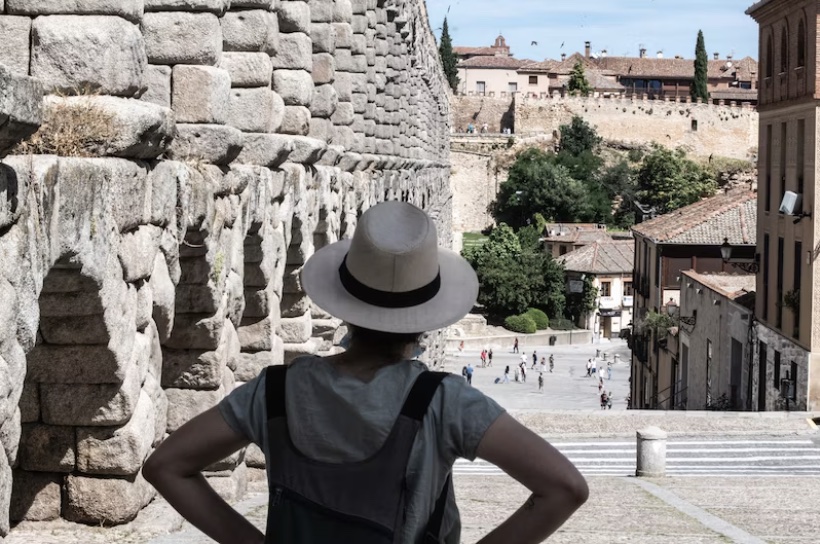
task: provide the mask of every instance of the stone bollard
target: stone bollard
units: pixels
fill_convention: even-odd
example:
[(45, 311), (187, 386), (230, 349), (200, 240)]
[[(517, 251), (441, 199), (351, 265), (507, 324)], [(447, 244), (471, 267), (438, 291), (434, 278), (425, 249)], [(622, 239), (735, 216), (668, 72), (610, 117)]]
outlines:
[(657, 427), (650, 427), (637, 431), (637, 460), (636, 477), (664, 477), (666, 466), (666, 447), (667, 433)]

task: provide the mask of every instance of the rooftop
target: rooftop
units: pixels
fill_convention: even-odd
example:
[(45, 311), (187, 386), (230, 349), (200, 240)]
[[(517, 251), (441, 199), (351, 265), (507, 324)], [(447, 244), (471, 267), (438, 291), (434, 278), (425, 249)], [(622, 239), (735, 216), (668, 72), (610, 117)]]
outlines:
[(634, 226), (632, 231), (657, 243), (699, 245), (721, 245), (726, 237), (731, 245), (756, 245), (757, 193), (753, 191), (737, 190), (719, 194)]
[(516, 70), (524, 65), (532, 62), (531, 60), (500, 56), (475, 56), (471, 58), (458, 63), (459, 68), (465, 67), (474, 68), (503, 68)]
[(754, 297), (756, 286), (756, 276), (752, 274), (703, 273), (699, 273), (693, 270), (683, 271), (683, 275), (691, 278), (719, 294), (737, 302), (742, 305), (748, 307), (750, 303), (753, 309)]
[[(629, 57), (603, 57), (593, 60), (599, 69), (610, 70), (622, 77), (671, 78), (685, 79), (694, 77), (694, 59), (662, 58), (647, 57), (643, 58)], [(708, 79), (737, 79), (745, 81), (752, 81), (752, 73), (757, 73), (758, 63), (749, 56), (736, 61), (732, 59), (708, 60)]]
[(609, 274), (632, 273), (634, 265), (634, 242), (629, 240), (623, 241), (597, 241), (559, 257), (558, 260), (564, 264), (566, 271), (581, 272), (595, 274)]
[(494, 47), (490, 46), (479, 47), (459, 46), (454, 46), (453, 51), (456, 55), (463, 56), (496, 56), (497, 51)]

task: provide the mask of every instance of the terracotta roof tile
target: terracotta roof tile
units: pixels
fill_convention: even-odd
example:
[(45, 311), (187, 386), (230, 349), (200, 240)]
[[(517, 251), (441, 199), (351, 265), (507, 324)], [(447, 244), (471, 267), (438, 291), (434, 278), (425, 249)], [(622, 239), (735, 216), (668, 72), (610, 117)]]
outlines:
[(633, 232), (659, 243), (704, 245), (721, 245), (726, 237), (732, 245), (756, 245), (757, 193), (752, 191), (733, 191), (706, 199), (634, 226)]
[[(649, 57), (642, 58), (628, 57), (603, 57), (591, 61), (600, 69), (611, 70), (622, 77), (641, 77), (690, 79), (694, 78), (694, 59), (657, 58)], [(708, 78), (713, 79), (734, 79), (738, 78), (745, 81), (750, 81), (752, 72), (757, 72), (757, 61), (748, 57), (739, 61), (719, 60), (709, 60), (708, 65)]]
[(607, 274), (632, 273), (634, 266), (634, 242), (630, 240), (624, 241), (610, 241), (597, 241), (559, 257), (558, 260), (563, 263), (566, 270), (570, 271), (597, 274)]
[(713, 290), (733, 300), (755, 291), (756, 287), (756, 275), (752, 274), (705, 273), (699, 273), (693, 270), (683, 272), (685, 275), (690, 277)]
[(498, 68), (515, 69), (515, 70), (528, 63), (532, 63), (529, 60), (517, 59), (511, 57), (481, 56), (476, 56), (461, 62), (458, 65), (459, 68)]
[(490, 46), (479, 47), (461, 46), (453, 46), (453, 52), (457, 55), (461, 55), (468, 56), (466, 55), (475, 56), (479, 55), (486, 56), (495, 56), (497, 49)]

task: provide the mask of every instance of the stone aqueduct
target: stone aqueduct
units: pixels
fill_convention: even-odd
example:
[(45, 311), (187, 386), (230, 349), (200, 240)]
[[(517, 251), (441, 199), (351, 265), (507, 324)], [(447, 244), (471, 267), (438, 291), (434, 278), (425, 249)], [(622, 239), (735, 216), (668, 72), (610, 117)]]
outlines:
[[(318, 247), (351, 235), (361, 211), (384, 199), (403, 199), (427, 209), (438, 221), (442, 246), (451, 243), (447, 92), (422, 0), (0, 0), (0, 158), (0, 214), (0, 534), (6, 534), (14, 520), (67, 519), (96, 525), (130, 521), (155, 495), (139, 474), (142, 461), (166, 435), (268, 365), (332, 349), (341, 324), (312, 305), (299, 288), (299, 268)], [(52, 130), (65, 111), (102, 113), (108, 131), (91, 158), (15, 152), (15, 145), (38, 129)], [(263, 467), (260, 451), (251, 449), (209, 468), (208, 478), (222, 494), (241, 495), (248, 467)], [(433, 360), (442, 352), (437, 336), (432, 336), (428, 353)]]

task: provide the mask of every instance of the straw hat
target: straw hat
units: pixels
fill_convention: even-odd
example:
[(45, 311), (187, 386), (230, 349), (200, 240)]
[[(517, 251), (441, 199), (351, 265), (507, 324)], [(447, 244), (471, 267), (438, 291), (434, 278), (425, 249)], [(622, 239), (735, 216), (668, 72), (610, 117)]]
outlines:
[(309, 258), (301, 273), (302, 287), (315, 304), (332, 315), (354, 325), (374, 330), (397, 333), (419, 333), (442, 328), (457, 322), (471, 310), (477, 298), (478, 284), (476, 275), (469, 263), (455, 252), (438, 247), (435, 224), (425, 212), (415, 206), (401, 202), (384, 202), (369, 209), (360, 218), (352, 240), (345, 240), (324, 247)]

